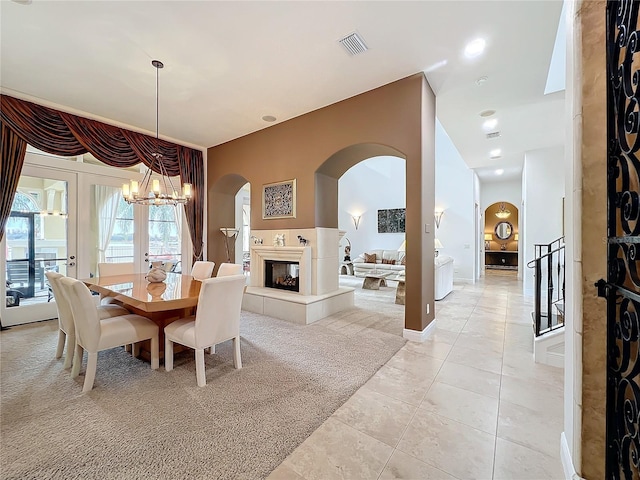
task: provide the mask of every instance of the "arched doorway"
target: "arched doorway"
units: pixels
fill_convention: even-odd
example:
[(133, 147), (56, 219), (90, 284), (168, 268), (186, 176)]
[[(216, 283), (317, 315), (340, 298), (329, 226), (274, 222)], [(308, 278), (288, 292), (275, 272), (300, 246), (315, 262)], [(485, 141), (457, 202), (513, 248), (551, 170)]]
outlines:
[(520, 267), (518, 259), (519, 255), (519, 212), (516, 206), (508, 202), (496, 202), (485, 209), (484, 242), (484, 257), (485, 273), (511, 273), (516, 277)]

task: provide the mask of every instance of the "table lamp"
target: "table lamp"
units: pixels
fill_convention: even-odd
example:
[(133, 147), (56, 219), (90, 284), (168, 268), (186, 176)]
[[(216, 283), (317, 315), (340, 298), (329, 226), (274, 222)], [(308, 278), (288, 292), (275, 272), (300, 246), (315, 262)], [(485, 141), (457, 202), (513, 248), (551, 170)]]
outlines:
[(439, 254), (438, 249), (443, 248), (443, 246), (441, 242), (440, 242), (438, 238), (434, 238), (434, 242), (435, 250), (434, 256), (437, 257)]
[(485, 250), (489, 250), (490, 248), (490, 242), (492, 239), (492, 234), (488, 233), (486, 233), (484, 234), (485, 246)]

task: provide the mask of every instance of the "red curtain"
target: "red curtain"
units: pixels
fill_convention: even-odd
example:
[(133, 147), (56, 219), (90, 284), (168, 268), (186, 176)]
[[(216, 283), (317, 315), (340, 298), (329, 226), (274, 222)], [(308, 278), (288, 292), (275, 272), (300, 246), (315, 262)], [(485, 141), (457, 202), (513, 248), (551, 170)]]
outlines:
[(0, 125), (1, 144), (0, 177), (0, 242), (4, 234), (6, 224), (9, 217), (14, 196), (18, 184), (27, 146), (27, 142), (18, 136), (9, 128), (5, 124)]
[[(180, 175), (182, 183), (191, 183), (193, 199), (184, 208), (194, 251), (194, 261), (203, 257), (204, 170), (202, 152), (146, 135), (56, 110), (12, 97), (0, 95), (0, 126), (2, 130), (2, 161), (0, 171), (0, 179), (19, 177), (26, 150), (26, 143), (42, 151), (61, 156), (75, 156), (88, 152), (101, 162), (116, 167), (129, 167), (141, 162), (152, 169), (152, 153), (158, 152), (162, 154), (163, 165), (170, 176)], [(0, 240), (3, 234), (5, 225), (17, 186), (17, 179), (15, 185), (2, 183), (2, 197), (9, 195), (9, 210), (5, 213), (4, 209), (0, 210)], [(25, 143), (18, 160), (12, 159), (16, 154), (9, 144), (14, 134)], [(154, 171), (160, 173), (156, 164)], [(12, 136), (8, 137), (6, 132), (11, 132)]]

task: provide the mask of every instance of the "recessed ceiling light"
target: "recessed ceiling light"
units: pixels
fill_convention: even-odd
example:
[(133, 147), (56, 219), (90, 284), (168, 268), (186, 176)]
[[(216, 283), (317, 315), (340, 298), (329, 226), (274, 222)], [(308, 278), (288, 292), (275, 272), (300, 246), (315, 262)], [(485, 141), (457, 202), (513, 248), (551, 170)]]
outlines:
[(502, 175), (504, 172), (504, 170), (502, 169), (497, 169), (495, 172), (496, 175)]
[(494, 110), (485, 110), (479, 113), (481, 114), (478, 114), (482, 117), (489, 117), (495, 114), (497, 112)]
[(497, 158), (501, 156), (501, 149), (494, 149), (490, 151), (490, 158)]
[(492, 130), (497, 126), (498, 120), (494, 118), (495, 119), (490, 119), (485, 121), (483, 124), (483, 128), (488, 131)]
[(263, 120), (267, 122), (273, 122), (277, 120), (276, 117), (275, 117), (271, 115), (266, 115), (262, 117), (262, 121)]
[(478, 38), (468, 43), (465, 48), (464, 53), (467, 58), (474, 58), (482, 54), (485, 48), (486, 43), (484, 39)]
[(481, 86), (485, 84), (488, 80), (488, 77), (486, 76), (482, 76), (475, 80), (476, 85)]

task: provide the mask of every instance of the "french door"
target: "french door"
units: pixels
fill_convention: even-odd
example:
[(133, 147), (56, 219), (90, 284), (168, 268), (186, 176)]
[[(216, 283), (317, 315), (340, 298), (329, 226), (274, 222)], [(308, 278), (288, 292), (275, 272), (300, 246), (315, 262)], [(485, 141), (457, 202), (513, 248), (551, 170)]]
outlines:
[(55, 302), (46, 279), (46, 272), (53, 271), (75, 277), (77, 264), (76, 241), (76, 213), (75, 202), (68, 200), (76, 195), (77, 176), (73, 173), (26, 165), (23, 169), (4, 237), (0, 245), (0, 263), (5, 273), (5, 281), (0, 283), (0, 298), (5, 298), (5, 302), (0, 302), (0, 317), (4, 326), (13, 325), (57, 317)]

